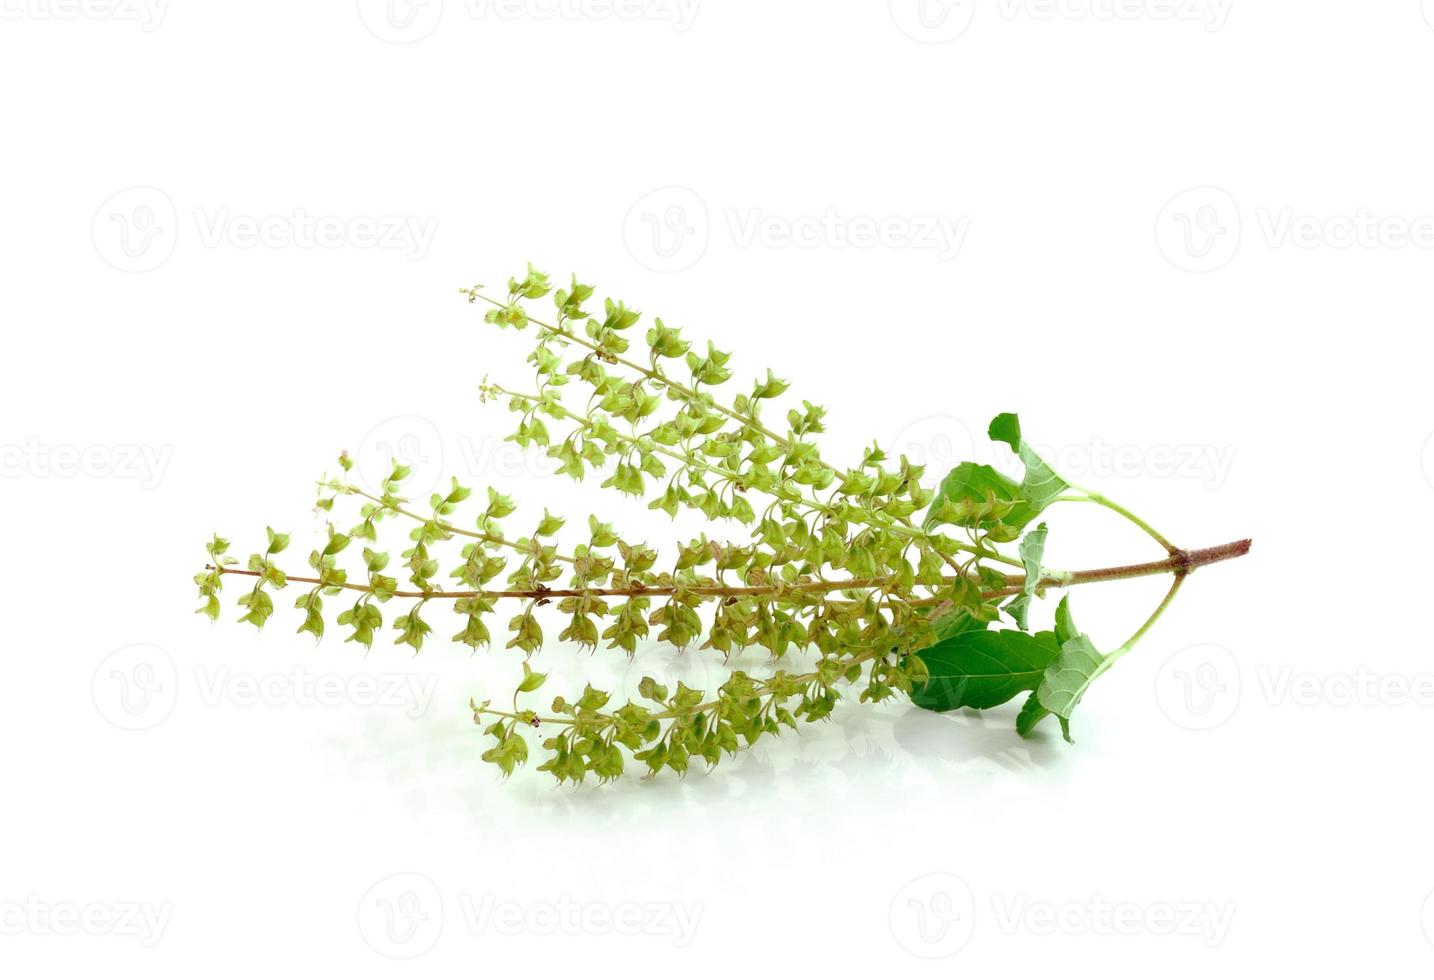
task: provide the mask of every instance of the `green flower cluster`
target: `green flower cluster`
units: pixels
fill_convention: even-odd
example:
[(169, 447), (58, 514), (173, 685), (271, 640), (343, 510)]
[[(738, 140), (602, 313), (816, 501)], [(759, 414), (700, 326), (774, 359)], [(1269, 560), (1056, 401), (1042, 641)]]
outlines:
[[(243, 620), (261, 628), (274, 612), (272, 592), (300, 584), (301, 632), (325, 635), (326, 600), (341, 600), (334, 621), (350, 641), (369, 647), (385, 626), (384, 606), (402, 603), (390, 626), (397, 642), (419, 650), (431, 632), (429, 603), (449, 604), (460, 627), (451, 640), (476, 649), (494, 643), (494, 630), (528, 658), (543, 645), (556, 607), (560, 641), (632, 655), (644, 639), (726, 656), (748, 648), (764, 648), (775, 665), (798, 652), (806, 667), (758, 677), (734, 669), (717, 690), (669, 689), (648, 676), (623, 704), (590, 685), (575, 701), (557, 696), (544, 712), (516, 707), (547, 680), (527, 663), (511, 712), (473, 701), (474, 718), (493, 741), (482, 757), (509, 774), (530, 755), (523, 728), (548, 729), (541, 768), (561, 781), (611, 780), (635, 761), (647, 770), (686, 772), (694, 758), (710, 766), (769, 735), (829, 717), (847, 686), (857, 685), (863, 703), (905, 695), (928, 708), (985, 707), (1028, 690), (1023, 732), (1054, 712), (1064, 727), (1086, 684), (1125, 649), (1101, 656), (1063, 615), (1064, 633), (1025, 633), (1029, 603), (1045, 589), (1137, 574), (1173, 573), (1176, 588), (1194, 566), (1223, 558), (1179, 550), (1118, 505), (1060, 479), (1023, 440), (1015, 416), (998, 416), (990, 433), (1017, 453), (1026, 470), (1020, 481), (969, 462), (953, 470), (935, 490), (922, 485), (923, 468), (872, 447), (848, 470), (826, 463), (813, 438), (823, 431), (824, 409), (806, 401), (779, 415), (773, 404), (789, 387), (769, 370), (746, 385), (735, 384), (730, 354), (709, 343), (701, 349), (659, 318), (644, 329), (640, 313), (613, 299), (592, 310), (594, 289), (574, 279), (562, 289), (531, 267), (495, 298), (478, 286), (460, 291), (493, 325), (534, 332), (532, 387), (521, 392), (483, 381), (482, 399), (504, 400), (518, 419), (512, 442), (546, 452), (574, 480), (592, 479), (668, 515), (698, 511), (714, 528), (678, 548), (665, 565), (656, 550), (589, 516), (584, 534), (564, 534), (568, 521), (547, 512), (525, 532), (507, 530), (518, 504), (493, 487), (478, 496), (455, 480), (424, 507), (403, 495), (410, 468), (395, 462), (382, 487), (366, 488), (353, 481), (347, 454), (321, 483), (320, 509), (333, 514), (341, 497), (357, 502), (357, 523), (343, 532), (333, 524), (303, 575), (288, 574), (276, 564), (290, 539), (270, 529), (267, 547), (240, 568), (219, 536), (208, 545), (209, 565), (196, 576), (205, 615), (217, 618), (224, 578), (245, 575), (253, 584), (238, 600)], [(1099, 503), (1136, 521), (1168, 550), (1165, 561), (1081, 574), (1042, 568), (1046, 525), (1031, 526), (1047, 507), (1062, 499)], [(406, 524), (408, 542), (396, 566), (379, 546), (382, 524)], [(1076, 656), (1077, 689), (1041, 696), (1043, 682), (1070, 673), (1066, 647)], [(1003, 610), (1018, 629), (992, 631)], [(997, 545), (1020, 540), (1019, 554), (1006, 556)], [(552, 311), (539, 316), (529, 306), (546, 298)]]

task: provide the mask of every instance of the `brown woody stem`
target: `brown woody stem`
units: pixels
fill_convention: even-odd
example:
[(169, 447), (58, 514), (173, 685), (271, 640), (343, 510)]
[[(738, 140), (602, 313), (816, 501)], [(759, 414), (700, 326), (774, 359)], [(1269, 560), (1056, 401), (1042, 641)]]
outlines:
[[(538, 600), (591, 596), (670, 596), (678, 593), (724, 597), (763, 596), (782, 597), (813, 593), (881, 588), (892, 581), (886, 577), (754, 586), (650, 587), (473, 591), (435, 591), (399, 590), (392, 594), (398, 598), (438, 599), (481, 598), (514, 598)], [(1200, 567), (1243, 556), (1251, 549), (1251, 539), (1243, 539), (1222, 545), (1192, 550), (1179, 550), (1164, 559), (1144, 563), (1049, 574), (1042, 579), (1040, 588), (1058, 588), (1166, 574), (1186, 574)], [(1002, 589), (984, 591), (985, 599), (1020, 593), (1024, 587), (1025, 575), (1017, 573), (1005, 575), (1007, 585)], [(221, 574), (258, 577), (262, 572), (225, 567), (217, 569)], [(321, 579), (286, 575), (286, 582), (322, 585)], [(360, 592), (371, 592), (371, 586), (346, 582), (340, 588)]]

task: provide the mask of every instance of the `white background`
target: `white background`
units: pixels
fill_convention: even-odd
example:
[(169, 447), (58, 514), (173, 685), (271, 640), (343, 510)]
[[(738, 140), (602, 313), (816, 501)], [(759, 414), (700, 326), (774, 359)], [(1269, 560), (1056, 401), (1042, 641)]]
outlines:
[[(1434, 464), (1428, 391), (1434, 14), (1415, 2), (972, 2), (568, 4), (160, 4), (3, 0), (3, 375), (0, 417), (5, 673), (0, 695), (6, 786), (0, 820), (0, 963), (8, 975), (186, 976), (275, 970), (357, 976), (677, 969), (698, 977), (799, 968), (947, 976), (996, 969), (1031, 975), (1092, 960), (1110, 977), (1193, 976), (1267, 968), (1416, 975), (1434, 962), (1434, 845), (1428, 832), (1429, 631), (1423, 615)], [(428, 480), (447, 472), (583, 519), (590, 510), (665, 548), (690, 530), (559, 478), (500, 444), (512, 418), (476, 397), (481, 376), (521, 383), (528, 338), (486, 328), (455, 287), (500, 282), (530, 259), (736, 350), (740, 378), (773, 366), (799, 396), (830, 406), (827, 456), (847, 462), (873, 437), (943, 468), (984, 448), (984, 421), (1012, 409), (1057, 465), (1129, 504), (1190, 548), (1253, 535), (1251, 557), (1199, 572), (1140, 649), (1094, 687), (1075, 720), (1076, 745), (1014, 735), (1014, 705), (979, 716), (846, 704), (832, 723), (691, 776), (557, 790), (539, 773), (498, 780), (465, 702), (512, 690), (520, 658), (433, 642), (420, 654), (297, 637), (291, 590), (266, 631), (194, 616), (191, 577), (216, 530), (246, 557), (269, 523), (294, 533), (297, 563), (321, 532), (311, 486), (340, 447), (370, 461), (397, 447)], [(1149, 542), (1107, 513), (1051, 512), (1050, 561), (1063, 568), (1157, 557)], [(610, 653), (545, 650), (550, 692), (655, 673), (701, 679), (714, 668), (650, 645), (633, 671)], [(1143, 618), (1163, 586), (1149, 581), (1090, 588), (1075, 598), (1084, 628), (1114, 646)], [(329, 705), (305, 693), (317, 680), (339, 691)]]

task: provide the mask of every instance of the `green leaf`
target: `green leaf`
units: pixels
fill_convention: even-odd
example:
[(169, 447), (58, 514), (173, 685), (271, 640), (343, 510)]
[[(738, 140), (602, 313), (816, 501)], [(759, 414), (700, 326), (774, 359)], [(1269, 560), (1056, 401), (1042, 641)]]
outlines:
[(994, 418), (988, 428), (988, 436), (994, 441), (1006, 443), (1020, 458), (1025, 469), (1025, 475), (1018, 488), (1019, 497), (1025, 503), (1016, 505), (1005, 523), (1023, 527), (1041, 513), (1056, 497), (1069, 488), (1069, 484), (1057, 474), (1030, 446), (1022, 437), (1018, 416), (1012, 413), (1004, 413)]
[(1052, 470), (1022, 438), (1018, 416), (1005, 412), (993, 419), (987, 433), (993, 441), (1006, 443), (1020, 458), (1025, 469), (1024, 478), (1018, 482), (989, 466), (966, 462), (955, 467), (942, 482), (928, 509), (924, 524), (928, 528), (941, 522), (980, 528), (995, 542), (1014, 541), (1069, 484)]
[(1055, 632), (1058, 643), (1064, 643), (1080, 634), (1074, 623), (1069, 607), (1069, 594), (1062, 597), (1057, 607), (1055, 618)]
[(960, 707), (987, 708), (1004, 703), (1024, 691), (1033, 690), (1040, 682), (1048, 666), (1061, 652), (1052, 632), (1032, 634), (1009, 630), (995, 631), (967, 630), (920, 651), (919, 658), (926, 664), (929, 679), (913, 689), (912, 701), (927, 710), (944, 711)]
[(998, 614), (994, 608), (983, 601), (980, 586), (968, 578), (963, 578), (953, 585), (951, 597), (957, 607), (934, 622), (933, 627), (937, 640), (944, 640), (970, 630), (985, 630)]
[(1042, 562), (1047, 532), (1047, 525), (1042, 523), (1026, 534), (1019, 547), (1019, 554), (1025, 570), (1025, 578), (1021, 592), (1006, 604), (1005, 609), (1022, 631), (1028, 628), (1028, 614), (1031, 601), (1035, 595), (1043, 573)]
[(971, 611), (960, 609), (947, 614), (936, 621), (933, 625), (938, 641), (947, 639), (971, 630), (983, 630), (987, 628), (988, 624), (972, 615)]
[(1073, 741), (1069, 732), (1069, 721), (1075, 708), (1090, 685), (1109, 665), (1112, 661), (1098, 651), (1088, 636), (1081, 634), (1068, 640), (1062, 645), (1059, 657), (1049, 666), (1035, 693), (1042, 707), (1060, 719), (1063, 735), (1067, 742)]
[(1018, 715), (1016, 725), (1018, 734), (1023, 737), (1029, 737), (1041, 720), (1048, 716), (1049, 712), (1041, 705), (1036, 692), (1032, 691)]
[[(1028, 737), (1040, 722), (1051, 713), (1041, 702), (1038, 691), (1033, 691), (1018, 716), (1016, 725), (1018, 733), (1023, 737)], [(1081, 634), (1074, 623), (1069, 607), (1069, 595), (1062, 597), (1056, 610), (1054, 631), (1057, 643), (1063, 645)], [(1068, 726), (1065, 730), (1068, 736)]]
[(1019, 527), (1009, 532), (1004, 526), (1004, 518), (1016, 504), (1020, 489), (1015, 482), (988, 465), (964, 462), (953, 469), (943, 480), (927, 512), (924, 524), (927, 528), (943, 523), (978, 527), (989, 532), (999, 541), (1008, 541), (1019, 535)]
[(1093, 681), (1108, 669), (1115, 657), (1100, 653), (1088, 636), (1080, 632), (1075, 625), (1067, 597), (1063, 597), (1057, 608), (1054, 636), (1060, 647), (1058, 656), (1048, 664), (1038, 685), (1023, 707), (1017, 720), (1017, 732), (1027, 737), (1046, 716), (1053, 714), (1060, 720), (1063, 737), (1070, 742), (1069, 722), (1074, 710)]

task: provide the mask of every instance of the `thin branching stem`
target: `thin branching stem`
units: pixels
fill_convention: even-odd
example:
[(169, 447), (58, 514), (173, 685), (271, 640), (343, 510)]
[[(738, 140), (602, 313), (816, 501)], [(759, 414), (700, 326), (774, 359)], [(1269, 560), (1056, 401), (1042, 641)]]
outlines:
[[(516, 590), (397, 590), (390, 593), (394, 598), (438, 599), (457, 599), (468, 598), (546, 600), (587, 597), (663, 597), (681, 594), (726, 598), (752, 597), (792, 601), (807, 595), (845, 591), (882, 590), (894, 585), (891, 578), (801, 582), (781, 585), (738, 586), (706, 585), (571, 588)], [(1223, 545), (1179, 553), (1157, 561), (1068, 572), (1053, 572), (1042, 577), (1038, 589), (1061, 588), (1174, 573), (1183, 574), (1203, 566), (1241, 556), (1248, 552), (1251, 542), (1247, 539)], [(983, 590), (983, 598), (998, 598), (1019, 593), (1024, 588), (1025, 574), (1012, 573), (1004, 576), (1007, 584), (1004, 588)], [(220, 566), (220, 575), (262, 577), (262, 572)], [(286, 574), (286, 582), (305, 584), (322, 584), (318, 578)], [(356, 582), (332, 587), (363, 593), (373, 592), (373, 588)], [(943, 600), (933, 597), (912, 604), (934, 604)], [(955, 583), (957, 577), (951, 576), (942, 580), (948, 585)]]

